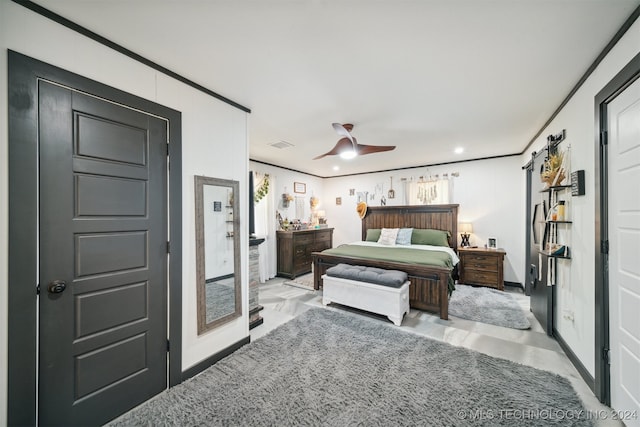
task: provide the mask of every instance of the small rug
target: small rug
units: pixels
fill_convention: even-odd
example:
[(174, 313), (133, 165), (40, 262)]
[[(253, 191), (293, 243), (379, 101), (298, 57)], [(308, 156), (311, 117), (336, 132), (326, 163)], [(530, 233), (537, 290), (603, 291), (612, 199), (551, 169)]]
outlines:
[(524, 312), (516, 300), (506, 292), (488, 288), (457, 284), (456, 289), (453, 293), (449, 301), (449, 314), (460, 318), (516, 329), (529, 329), (531, 326)]
[(420, 336), (360, 315), (328, 309), (313, 308), (240, 349), (196, 376), (160, 394), (112, 422), (112, 426), (465, 426), (525, 425), (530, 426), (592, 426), (587, 412), (567, 379), (555, 374)]
[(304, 275), (296, 277), (296, 278), (282, 283), (286, 285), (304, 289), (314, 291), (314, 273), (309, 273)]

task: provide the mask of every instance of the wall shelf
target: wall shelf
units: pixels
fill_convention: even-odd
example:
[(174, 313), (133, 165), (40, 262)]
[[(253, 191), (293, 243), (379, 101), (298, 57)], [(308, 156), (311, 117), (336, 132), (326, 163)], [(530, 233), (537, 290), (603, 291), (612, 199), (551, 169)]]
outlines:
[(552, 258), (561, 259), (565, 259), (570, 260), (571, 258), (571, 256), (570, 255), (564, 256), (566, 255), (555, 255), (546, 251), (544, 251), (540, 250), (539, 253), (547, 257)]
[(539, 191), (542, 193), (548, 193), (552, 191), (559, 191), (571, 188), (571, 185), (555, 185), (557, 186), (552, 186)]

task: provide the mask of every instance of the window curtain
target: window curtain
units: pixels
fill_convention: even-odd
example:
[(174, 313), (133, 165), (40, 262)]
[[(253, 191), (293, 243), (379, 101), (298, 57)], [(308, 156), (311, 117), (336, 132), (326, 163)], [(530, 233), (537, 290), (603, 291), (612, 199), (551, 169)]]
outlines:
[(452, 180), (446, 178), (444, 179), (438, 179), (423, 181), (412, 182), (408, 183), (408, 205), (449, 204), (452, 184)]
[[(276, 276), (277, 270), (276, 225), (276, 201), (275, 196), (276, 180), (276, 176), (269, 174), (269, 191), (259, 202), (254, 204), (255, 226), (256, 237), (265, 238), (265, 242), (259, 245), (259, 281), (263, 283)], [(265, 178), (265, 174), (260, 172), (253, 172), (254, 189), (259, 188)]]

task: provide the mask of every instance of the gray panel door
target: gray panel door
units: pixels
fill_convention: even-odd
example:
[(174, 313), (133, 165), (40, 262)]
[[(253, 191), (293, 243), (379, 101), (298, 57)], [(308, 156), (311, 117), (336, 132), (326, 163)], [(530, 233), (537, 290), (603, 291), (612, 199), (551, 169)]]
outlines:
[(39, 82), (40, 185), (39, 189), (40, 211), (39, 396), (39, 420), (41, 424), (74, 425), (96, 425), (108, 421), (165, 389), (167, 384), (167, 194), (166, 121), (49, 83)]
[(619, 413), (627, 426), (640, 426), (640, 420), (637, 416), (640, 411), (640, 309), (640, 265), (638, 261), (640, 250), (640, 176), (640, 78), (615, 98), (608, 106), (608, 127), (609, 131), (608, 158), (608, 202), (609, 264), (608, 273), (609, 295), (611, 367), (610, 372), (611, 407)]

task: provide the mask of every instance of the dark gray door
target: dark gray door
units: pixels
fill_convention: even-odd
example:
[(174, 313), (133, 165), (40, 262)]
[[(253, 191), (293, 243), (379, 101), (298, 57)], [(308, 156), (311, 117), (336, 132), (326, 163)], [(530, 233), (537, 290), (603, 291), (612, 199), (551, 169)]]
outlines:
[(167, 150), (166, 124), (163, 120), (74, 91), (41, 81), (39, 87), (40, 184), (39, 189), (40, 210), (39, 401), (39, 420), (41, 424), (75, 425), (94, 425), (104, 423), (165, 389), (167, 382)]
[(532, 174), (530, 182), (530, 211), (528, 229), (529, 235), (529, 271), (527, 279), (530, 296), (530, 302), (531, 310), (548, 335), (553, 335), (553, 287), (547, 286), (548, 257), (542, 255), (540, 250), (545, 240), (545, 218), (549, 205), (549, 193), (541, 191), (544, 187), (540, 179), (540, 172), (546, 156), (546, 150), (541, 150), (532, 160)]

